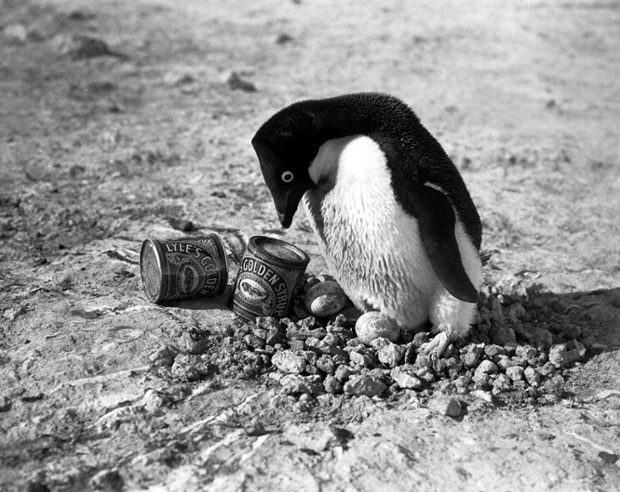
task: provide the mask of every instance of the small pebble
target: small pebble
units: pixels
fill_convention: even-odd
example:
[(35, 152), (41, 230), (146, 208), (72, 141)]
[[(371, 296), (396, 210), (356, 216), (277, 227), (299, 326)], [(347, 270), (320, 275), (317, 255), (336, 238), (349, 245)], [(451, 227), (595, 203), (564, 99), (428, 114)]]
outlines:
[(280, 382), (282, 386), (282, 389), (285, 394), (306, 394), (315, 395), (321, 393), (323, 390), (323, 383), (319, 375), (312, 375), (304, 376), (297, 374), (288, 374), (281, 379)]
[(517, 347), (515, 355), (519, 358), (522, 359), (526, 360), (534, 358), (538, 353), (536, 349), (528, 345), (521, 345)]
[(377, 351), (377, 356), (380, 362), (390, 367), (394, 367), (400, 363), (407, 349), (406, 346), (393, 344), (385, 338), (378, 338), (371, 342), (371, 344)]
[(478, 366), (475, 371), (475, 374), (496, 374), (498, 371), (496, 364), (489, 360), (483, 360)]
[(565, 344), (558, 344), (552, 346), (549, 351), (549, 362), (553, 364), (557, 369), (561, 368), (568, 363), (567, 349)]
[(325, 373), (332, 375), (337, 367), (330, 356), (326, 354), (322, 354), (316, 361), (315, 364), (317, 368)]
[(402, 389), (415, 389), (413, 390), (421, 389), (424, 385), (423, 381), (417, 377), (415, 367), (410, 364), (403, 364), (405, 365), (394, 367), (390, 372), (391, 377)]
[(359, 317), (355, 325), (355, 331), (358, 338), (364, 343), (368, 345), (374, 340), (381, 337), (385, 338), (392, 342), (396, 342), (400, 335), (400, 328), (391, 319), (377, 311), (374, 311), (366, 313)]
[(364, 395), (369, 397), (380, 396), (387, 388), (386, 384), (376, 376), (364, 375), (358, 375), (356, 376), (351, 376), (347, 382), (344, 385), (343, 389), (346, 394), (352, 394), (358, 396)]
[(274, 366), (281, 371), (288, 374), (302, 374), (306, 368), (307, 362), (305, 357), (297, 351), (287, 350), (277, 351), (272, 357), (271, 361)]
[(532, 386), (536, 387), (540, 385), (541, 380), (541, 376), (540, 374), (535, 368), (531, 367), (527, 367), (524, 371), (524, 376), (527, 382)]
[(520, 366), (511, 366), (506, 369), (506, 375), (513, 381), (519, 381), (523, 379), (524, 375), (524, 369)]
[(457, 417), (461, 415), (462, 409), (461, 402), (455, 398), (444, 395), (438, 395), (429, 400), (429, 408), (439, 414), (451, 417)]
[(333, 394), (342, 393), (343, 389), (341, 382), (335, 377), (331, 375), (327, 375), (323, 381), (323, 385), (326, 392)]
[(339, 382), (344, 383), (352, 375), (359, 374), (359, 371), (348, 366), (344, 365), (341, 365), (336, 368), (334, 376)]

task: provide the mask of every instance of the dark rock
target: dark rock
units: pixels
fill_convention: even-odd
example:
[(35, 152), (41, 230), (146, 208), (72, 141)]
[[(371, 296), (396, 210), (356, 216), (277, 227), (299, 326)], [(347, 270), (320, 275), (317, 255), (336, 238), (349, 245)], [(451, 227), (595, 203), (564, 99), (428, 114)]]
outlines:
[(65, 55), (74, 60), (78, 60), (106, 56), (126, 57), (110, 50), (106, 42), (101, 39), (87, 35), (76, 34), (68, 37), (61, 35), (56, 36), (52, 42), (60, 55)]
[(240, 90), (246, 92), (253, 92), (257, 91), (255, 84), (249, 81), (244, 79), (239, 73), (233, 71), (224, 75), (223, 79), (228, 86), (233, 90)]
[(514, 329), (513, 329), (506, 325), (496, 325), (491, 331), (491, 336), (490, 336), (492, 343), (501, 346), (511, 343), (516, 343), (516, 335)]

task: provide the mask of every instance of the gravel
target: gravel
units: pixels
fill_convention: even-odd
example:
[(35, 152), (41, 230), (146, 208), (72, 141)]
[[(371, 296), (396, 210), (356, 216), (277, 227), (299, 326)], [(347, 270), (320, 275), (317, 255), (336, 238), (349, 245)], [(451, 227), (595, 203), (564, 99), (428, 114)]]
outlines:
[[(583, 362), (589, 353), (586, 345), (573, 337), (586, 337), (587, 327), (570, 324), (565, 332), (561, 329), (562, 316), (547, 308), (540, 300), (526, 297), (506, 298), (499, 295), (481, 295), (479, 321), (465, 340), (456, 340), (448, 346), (442, 359), (431, 358), (420, 350), (431, 337), (428, 332), (401, 333), (399, 338), (390, 340), (384, 337), (374, 337), (365, 343), (356, 335), (355, 326), (360, 314), (348, 307), (335, 316), (316, 318), (300, 308), (294, 311), (303, 316), (278, 319), (263, 317), (231, 327), (224, 333), (192, 333), (184, 354), (172, 347), (164, 347), (150, 356), (151, 364), (160, 371), (169, 371), (172, 377), (182, 380), (195, 380), (207, 377), (214, 373), (243, 378), (267, 378), (268, 384), (279, 384), (285, 394), (312, 399), (323, 394), (378, 397), (394, 399), (408, 391), (415, 391), (423, 398), (439, 391), (449, 394), (478, 396), (483, 394), (493, 401), (502, 400), (519, 404), (545, 404), (554, 402), (564, 394), (565, 370)], [(322, 283), (334, 281), (328, 276), (307, 276), (308, 282), (300, 288), (294, 304), (303, 305), (304, 296)], [(156, 407), (161, 404), (155, 397), (149, 406)], [(514, 336), (503, 336), (510, 331)]]

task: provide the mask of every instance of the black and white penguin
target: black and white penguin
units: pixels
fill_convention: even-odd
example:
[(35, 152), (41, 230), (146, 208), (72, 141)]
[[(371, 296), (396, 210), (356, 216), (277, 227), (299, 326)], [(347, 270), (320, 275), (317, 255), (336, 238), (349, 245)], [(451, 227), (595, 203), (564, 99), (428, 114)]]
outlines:
[(403, 329), (418, 329), (430, 320), (437, 334), (424, 349), (429, 353), (440, 356), (450, 341), (465, 336), (475, 316), (481, 273), (480, 249), (482, 229), (478, 213), (460, 174), (440, 145), (422, 125), (412, 109), (395, 97), (378, 93), (359, 93), (324, 99), (302, 101), (282, 109), (263, 124), (252, 140), (267, 185), (273, 198), (282, 227), (289, 228), (302, 198), (329, 269), (352, 301), (362, 311), (377, 310), (391, 318)]

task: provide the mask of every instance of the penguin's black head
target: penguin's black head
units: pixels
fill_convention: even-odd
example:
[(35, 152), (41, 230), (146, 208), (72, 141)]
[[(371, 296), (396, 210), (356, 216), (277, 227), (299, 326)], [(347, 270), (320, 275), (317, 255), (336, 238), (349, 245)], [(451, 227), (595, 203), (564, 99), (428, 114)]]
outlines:
[(290, 227), (293, 217), (296, 212), (302, 197), (307, 190), (315, 186), (309, 175), (308, 169), (317, 152), (320, 145), (317, 135), (314, 113), (294, 104), (275, 114), (260, 128), (252, 140), (252, 144), (259, 159), (263, 176), (272, 196), (281, 223), (284, 228)]

